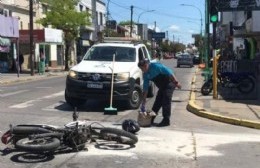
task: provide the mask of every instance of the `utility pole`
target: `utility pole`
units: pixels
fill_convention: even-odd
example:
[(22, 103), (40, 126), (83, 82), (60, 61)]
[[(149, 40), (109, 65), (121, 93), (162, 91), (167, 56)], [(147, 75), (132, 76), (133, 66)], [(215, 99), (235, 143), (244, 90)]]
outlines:
[(156, 20), (154, 23), (154, 32), (156, 32)]
[(95, 41), (96, 43), (97, 39), (97, 21), (96, 6), (96, 0), (93, 0), (91, 1), (92, 5), (91, 3), (92, 7), (92, 24), (94, 28), (93, 35), (93, 41)]
[(205, 31), (205, 37), (206, 51), (204, 57), (205, 61), (204, 59), (205, 63), (205, 69), (208, 70), (208, 60), (210, 52), (210, 40), (209, 25), (210, 25), (209, 20), (209, 13), (210, 1), (206, 0), (205, 1), (206, 7), (205, 22), (206, 22), (205, 25), (206, 26)]
[(31, 76), (34, 76), (34, 49), (33, 34), (33, 0), (30, 0), (29, 3), (29, 15), (30, 19), (29, 17), (30, 22), (29, 27), (30, 25), (30, 72)]
[(110, 0), (108, 0), (107, 7), (106, 11), (107, 9), (106, 23), (106, 36), (109, 37), (109, 33), (108, 24), (107, 25), (109, 18), (110, 13), (109, 10), (109, 6)]
[(130, 30), (130, 37), (132, 37), (133, 25), (133, 5), (131, 5), (131, 17)]

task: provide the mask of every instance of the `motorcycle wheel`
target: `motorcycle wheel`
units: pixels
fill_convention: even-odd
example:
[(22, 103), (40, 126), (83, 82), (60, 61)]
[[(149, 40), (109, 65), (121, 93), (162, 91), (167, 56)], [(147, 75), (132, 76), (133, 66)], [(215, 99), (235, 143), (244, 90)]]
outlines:
[(129, 132), (122, 130), (114, 128), (104, 128), (100, 131), (101, 137), (101, 138), (107, 140), (112, 141), (116, 141), (123, 144), (133, 145), (138, 142), (138, 137), (133, 134)]
[(245, 77), (247, 78), (242, 78), (240, 81), (238, 86), (237, 87), (238, 90), (242, 93), (249, 93), (253, 91), (255, 86), (255, 83), (253, 79), (249, 77)]
[(57, 149), (60, 145), (60, 140), (57, 138), (44, 137), (44, 138), (31, 139), (27, 138), (21, 139), (17, 141), (15, 146), (17, 149), (21, 149), (26, 151), (35, 152), (42, 152), (53, 151)]
[(201, 88), (201, 91), (202, 95), (206, 95), (204, 96), (209, 95), (209, 93), (211, 93), (213, 89), (213, 80), (212, 79), (207, 81), (206, 81)]

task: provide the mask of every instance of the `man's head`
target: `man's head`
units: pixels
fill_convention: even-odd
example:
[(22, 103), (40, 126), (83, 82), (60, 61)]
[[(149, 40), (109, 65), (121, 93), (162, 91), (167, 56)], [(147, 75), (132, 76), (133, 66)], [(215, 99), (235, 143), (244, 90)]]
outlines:
[(142, 59), (144, 60), (140, 60), (138, 64), (138, 67), (144, 72), (146, 72), (147, 71), (149, 67), (149, 62), (151, 62), (147, 59)]

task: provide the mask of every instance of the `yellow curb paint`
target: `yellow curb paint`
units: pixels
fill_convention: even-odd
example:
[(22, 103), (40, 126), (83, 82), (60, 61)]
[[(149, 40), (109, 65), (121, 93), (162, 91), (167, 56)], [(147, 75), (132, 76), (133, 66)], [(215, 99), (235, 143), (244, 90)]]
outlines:
[(258, 129), (260, 129), (260, 122), (255, 122), (247, 120), (241, 120), (241, 125), (247, 127)]
[[(219, 121), (225, 123), (242, 126), (251, 128), (260, 129), (260, 122), (250, 121), (251, 120), (246, 120), (235, 118), (233, 118), (216, 114), (207, 111), (201, 107), (197, 105), (196, 105), (195, 101), (196, 97), (196, 93), (192, 90), (191, 89), (190, 95), (190, 99), (187, 106), (186, 105), (187, 110), (199, 116), (217, 121)], [(195, 86), (196, 76), (194, 76), (192, 80), (192, 88)], [(195, 73), (197, 73), (197, 68), (196, 71)]]

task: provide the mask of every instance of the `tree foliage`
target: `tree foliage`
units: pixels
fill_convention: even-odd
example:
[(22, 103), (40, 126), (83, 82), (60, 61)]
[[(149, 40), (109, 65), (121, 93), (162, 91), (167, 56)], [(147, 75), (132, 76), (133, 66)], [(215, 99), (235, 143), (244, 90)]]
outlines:
[(174, 43), (166, 41), (164, 42), (162, 42), (160, 47), (162, 48), (160, 49), (164, 52), (170, 52), (175, 53), (185, 50), (185, 48), (186, 48), (184, 44), (180, 43)]
[(50, 27), (63, 30), (64, 34), (65, 48), (65, 70), (69, 69), (68, 63), (69, 57), (69, 51), (74, 41), (78, 36), (79, 35), (80, 27), (85, 26), (91, 25), (90, 20), (90, 14), (85, 11), (79, 12), (76, 9), (76, 5), (78, 4), (79, 0), (40, 0), (41, 3), (46, 4), (48, 9), (46, 13), (46, 17), (40, 19), (36, 21), (37, 23), (41, 24), (45, 27), (51, 26)]
[[(131, 25), (131, 21), (129, 20), (125, 21), (122, 21), (118, 24), (123, 26), (127, 25)], [(136, 24), (133, 20), (132, 24), (135, 25)]]

